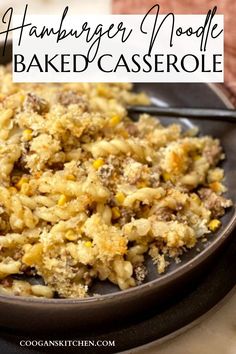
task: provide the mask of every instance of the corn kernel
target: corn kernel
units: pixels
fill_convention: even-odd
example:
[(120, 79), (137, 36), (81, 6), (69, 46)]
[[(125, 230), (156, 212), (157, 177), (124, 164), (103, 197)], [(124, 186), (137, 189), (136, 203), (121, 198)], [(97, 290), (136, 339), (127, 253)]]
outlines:
[(66, 201), (67, 203), (67, 197), (65, 195), (61, 195), (59, 199), (58, 200), (57, 204), (59, 205), (57, 206), (61, 206), (65, 205)]
[(125, 198), (124, 194), (121, 192), (117, 192), (115, 196), (115, 199), (118, 204), (122, 204), (124, 202)]
[(120, 123), (121, 121), (121, 117), (117, 115), (113, 115), (115, 116), (112, 116), (109, 122), (112, 127), (114, 127)]
[(91, 241), (87, 241), (83, 244), (88, 248), (91, 248), (92, 246), (92, 242)]
[(29, 179), (27, 177), (23, 177), (17, 182), (16, 186), (18, 189), (22, 189), (21, 188), (24, 183), (28, 183)]
[(139, 188), (139, 189), (147, 187), (147, 183), (145, 181), (141, 181), (137, 183), (137, 188)]
[(73, 175), (71, 174), (66, 177), (68, 181), (69, 180), (72, 181), (76, 181), (76, 177)]
[(102, 166), (104, 165), (104, 160), (101, 158), (97, 158), (99, 159), (94, 160), (93, 165), (93, 167), (97, 170)]
[(32, 140), (32, 130), (28, 129), (27, 129), (23, 131), (23, 141), (28, 141)]
[(65, 235), (65, 238), (70, 241), (74, 241), (78, 238), (77, 237), (76, 233), (72, 230), (68, 230)]
[(192, 194), (192, 196), (191, 196), (193, 201), (194, 201), (199, 205), (201, 205), (201, 200), (198, 196), (197, 194)]
[(208, 225), (208, 229), (209, 227), (210, 231), (214, 232), (218, 229), (219, 229), (221, 225), (221, 221), (217, 219), (213, 219), (213, 221), (212, 219)]
[(112, 210), (112, 218), (114, 219), (118, 219), (121, 215), (120, 211), (118, 207), (113, 207)]
[(23, 103), (25, 99), (25, 95), (22, 93), (19, 94), (19, 99), (21, 103)]
[(172, 180), (171, 179), (171, 175), (169, 173), (165, 172), (164, 173), (163, 171), (162, 176), (165, 182)]
[(98, 84), (97, 87), (97, 91), (98, 95), (102, 96), (107, 97), (109, 96), (109, 92), (107, 87), (103, 84)]
[(194, 156), (193, 159), (195, 161), (199, 160), (201, 157), (201, 155), (198, 155), (198, 154)]

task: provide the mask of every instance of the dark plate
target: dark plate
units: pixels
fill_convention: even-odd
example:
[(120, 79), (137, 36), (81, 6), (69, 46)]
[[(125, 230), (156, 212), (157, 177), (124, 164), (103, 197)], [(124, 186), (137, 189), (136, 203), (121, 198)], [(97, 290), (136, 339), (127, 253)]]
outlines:
[[(153, 308), (162, 307), (171, 299), (188, 289), (188, 282), (197, 281), (198, 277), (205, 271), (229, 237), (236, 223), (235, 209), (233, 206), (222, 219), (222, 228), (215, 234), (210, 236), (207, 244), (199, 243), (200, 252), (195, 248), (185, 254), (180, 264), (173, 263), (164, 275), (158, 276), (152, 263), (148, 261), (149, 274), (145, 284), (125, 291), (118, 291), (117, 287), (107, 283), (97, 282), (92, 290), (103, 295), (82, 300), (56, 299), (40, 299), (4, 296), (0, 296), (0, 326), (11, 328), (22, 329), (22, 322), (24, 322), (24, 329), (28, 331), (49, 330), (79, 329), (85, 331), (93, 327), (98, 328), (115, 325), (123, 320), (129, 321), (139, 313), (147, 312)], [(156, 104), (191, 107), (208, 107), (223, 108), (227, 106), (227, 100), (221, 91), (217, 90), (215, 86), (203, 84), (137, 84), (134, 89), (147, 92)], [(227, 156), (227, 160), (223, 164), (226, 176), (226, 184), (228, 188), (228, 196), (236, 203), (236, 190), (235, 186), (236, 174), (236, 124), (225, 122), (215, 122), (204, 120), (194, 122), (184, 118), (177, 121), (186, 128), (195, 124), (199, 127), (201, 134), (208, 134), (220, 139)], [(167, 124), (177, 120), (164, 117), (163, 122)]]

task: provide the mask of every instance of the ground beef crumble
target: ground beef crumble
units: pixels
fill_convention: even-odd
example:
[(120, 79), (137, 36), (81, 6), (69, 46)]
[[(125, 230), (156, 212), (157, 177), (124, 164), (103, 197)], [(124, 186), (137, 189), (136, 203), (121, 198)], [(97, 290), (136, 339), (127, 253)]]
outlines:
[(204, 188), (203, 188), (198, 192), (200, 197), (203, 202), (205, 207), (211, 211), (212, 215), (213, 218), (217, 218), (223, 216), (225, 212), (225, 208), (232, 206), (232, 201), (225, 198), (224, 197), (217, 194), (210, 189)]

